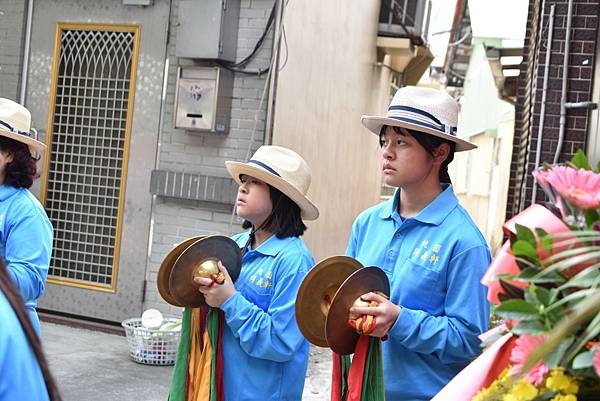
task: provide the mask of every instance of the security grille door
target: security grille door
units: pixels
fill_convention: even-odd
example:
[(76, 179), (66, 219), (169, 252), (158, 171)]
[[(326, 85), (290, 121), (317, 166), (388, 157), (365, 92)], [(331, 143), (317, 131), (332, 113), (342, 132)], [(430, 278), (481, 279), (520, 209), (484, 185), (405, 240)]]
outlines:
[(117, 278), (123, 193), (125, 186), (125, 168), (129, 140), (131, 113), (130, 106), (132, 93), (130, 86), (135, 73), (133, 63), (135, 31), (108, 31), (73, 29), (62, 29), (58, 67), (50, 160), (46, 196), (46, 209), (55, 227), (55, 238), (52, 262), (48, 280), (69, 285), (78, 285), (104, 291), (115, 291)]
[[(147, 252), (150, 196), (147, 187), (143, 194), (138, 193), (141, 182), (150, 177), (155, 152), (135, 152), (131, 149), (136, 141), (135, 121), (160, 115), (160, 99), (154, 100), (152, 108), (137, 108), (134, 119), (134, 97), (136, 86), (137, 71), (140, 40), (140, 25), (109, 25), (57, 23), (46, 143), (48, 147), (45, 158), (41, 196), (54, 229), (53, 255), (49, 272), (47, 290), (39, 305), (42, 309), (114, 321), (141, 315), (145, 281), (145, 264)], [(139, 145), (155, 151), (157, 137), (150, 137), (149, 143)], [(134, 207), (139, 198), (148, 200), (143, 207)], [(164, 53), (165, 40), (157, 51), (157, 56)], [(160, 85), (161, 75), (156, 75), (154, 84)], [(147, 206), (146, 214), (136, 215)], [(128, 173), (128, 165), (137, 167)], [(157, 118), (154, 129), (158, 130)]]

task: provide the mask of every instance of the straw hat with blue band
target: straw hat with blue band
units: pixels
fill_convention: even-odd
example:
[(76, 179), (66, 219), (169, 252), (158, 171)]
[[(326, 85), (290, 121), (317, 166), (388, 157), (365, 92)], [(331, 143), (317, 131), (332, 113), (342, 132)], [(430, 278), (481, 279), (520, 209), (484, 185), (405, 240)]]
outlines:
[(31, 114), (26, 108), (15, 102), (9, 99), (4, 98), (0, 98), (0, 136), (4, 136), (22, 143), (26, 144), (29, 148), (31, 152), (40, 152), (44, 150), (46, 146), (41, 142), (37, 140), (37, 133), (31, 127)]
[(318, 218), (319, 212), (317, 208), (307, 196), (311, 180), (311, 171), (304, 159), (294, 151), (280, 146), (261, 146), (247, 163), (232, 161), (226, 161), (226, 167), (233, 179), (241, 186), (241, 175), (247, 175), (262, 181), (274, 187), (287, 196), (301, 208), (301, 217), (305, 220), (314, 220)]
[(363, 115), (360, 120), (364, 126), (377, 135), (381, 134), (381, 129), (383, 125), (400, 127), (432, 135), (456, 143), (456, 151), (465, 151), (474, 149), (478, 147), (472, 143), (457, 137), (457, 128), (459, 107), (457, 102), (444, 91), (424, 87), (406, 86), (398, 90), (392, 100), (385, 117)]

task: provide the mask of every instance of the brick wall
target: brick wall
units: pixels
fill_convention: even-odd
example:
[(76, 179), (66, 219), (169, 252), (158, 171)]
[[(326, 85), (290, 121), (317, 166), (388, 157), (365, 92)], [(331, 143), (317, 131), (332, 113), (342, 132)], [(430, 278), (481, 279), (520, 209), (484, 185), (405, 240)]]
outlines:
[(22, 48), (25, 31), (25, 17), (27, 5), (27, 1), (23, 0), (19, 1), (4, 1), (0, 2), (0, 97), (9, 98), (18, 102), (19, 97), (22, 62)]
[[(521, 68), (516, 109), (515, 135), (506, 215), (509, 217), (531, 204), (533, 181), (531, 174), (535, 166), (537, 141), (540, 119), (543, 81), (548, 33), (548, 20), (551, 5), (555, 4), (554, 30), (549, 70), (543, 137), (540, 155), (540, 163), (551, 163), (558, 145), (561, 95), (568, 5), (568, 0), (547, 0), (545, 10), (541, 10), (541, 0), (531, 0), (530, 3), (525, 45), (525, 56)], [(600, 4), (599, 0), (575, 0), (573, 4), (572, 30), (571, 34), (567, 91), (567, 102), (591, 101), (593, 72)], [(567, 113), (564, 142), (560, 154), (559, 163), (569, 159), (578, 148), (585, 148), (587, 137), (588, 111), (584, 109), (569, 109)], [(542, 30), (535, 23), (541, 14), (536, 15), (538, 9), (543, 15)], [(542, 191), (538, 191), (536, 199), (544, 200)], [(537, 35), (541, 31), (541, 44), (538, 49)], [(528, 67), (533, 69), (533, 74), (527, 75)]]
[[(191, 132), (173, 128), (173, 119), (177, 64), (192, 65), (192, 60), (178, 59), (175, 55), (177, 14), (179, 1), (174, 1), (171, 18), (171, 27), (168, 49), (170, 70), (168, 75), (164, 117), (160, 136), (159, 169), (222, 177), (229, 177), (225, 167), (225, 160), (236, 160), (245, 161), (249, 146), (251, 155), (264, 141), (264, 133), (267, 97), (258, 114), (258, 123), (254, 122), (267, 76), (258, 77), (235, 73), (231, 114), (230, 131), (226, 134)], [(147, 282), (144, 308), (157, 308), (169, 314), (179, 314), (180, 310), (166, 304), (156, 290), (156, 275), (162, 259), (172, 248), (174, 244), (194, 235), (229, 234), (241, 230), (237, 218), (230, 227), (233, 198), (230, 205), (168, 198), (155, 197), (152, 216), (151, 246), (146, 275)], [(266, 24), (275, 0), (242, 0), (238, 32), (237, 59), (242, 59), (252, 51)], [(245, 68), (252, 70), (269, 66), (273, 44), (272, 28), (259, 53)], [(252, 131), (256, 124), (256, 130), (252, 138)]]

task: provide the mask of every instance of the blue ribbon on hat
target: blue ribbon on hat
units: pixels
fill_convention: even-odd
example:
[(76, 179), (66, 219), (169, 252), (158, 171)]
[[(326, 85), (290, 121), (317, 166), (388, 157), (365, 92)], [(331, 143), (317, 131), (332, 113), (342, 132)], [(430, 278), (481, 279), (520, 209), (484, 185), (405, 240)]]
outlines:
[(248, 161), (248, 164), (255, 164), (263, 168), (269, 172), (279, 177), (282, 177), (276, 171), (264, 163), (257, 160), (254, 160), (252, 159)]
[(0, 120), (0, 125), (4, 127), (9, 131), (14, 133), (29, 137), (29, 138), (33, 138), (33, 134), (34, 133), (30, 132), (21, 131), (14, 127), (8, 123), (2, 120)]
[[(457, 127), (446, 125), (444, 124), (431, 114), (423, 110), (408, 106), (392, 105), (388, 109), (388, 116), (386, 117), (418, 125), (439, 131), (453, 136), (457, 136)], [(401, 113), (393, 113), (399, 111)]]

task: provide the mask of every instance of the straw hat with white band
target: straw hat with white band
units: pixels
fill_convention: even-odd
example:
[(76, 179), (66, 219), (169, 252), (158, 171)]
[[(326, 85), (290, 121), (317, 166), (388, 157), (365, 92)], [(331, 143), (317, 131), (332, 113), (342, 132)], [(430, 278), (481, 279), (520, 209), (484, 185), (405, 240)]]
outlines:
[(400, 127), (425, 133), (456, 143), (456, 151), (465, 151), (474, 149), (478, 147), (472, 143), (457, 137), (457, 127), (459, 106), (457, 102), (444, 91), (424, 87), (406, 86), (397, 91), (389, 106), (386, 117), (362, 115), (361, 120), (362, 124), (375, 134), (380, 135), (383, 125)]
[(311, 180), (311, 172), (309, 167), (302, 157), (292, 150), (278, 146), (261, 146), (247, 163), (232, 161), (226, 161), (226, 167), (236, 183), (241, 184), (240, 176), (247, 175), (260, 180), (274, 187), (287, 196), (301, 208), (301, 217), (305, 220), (314, 220), (318, 218), (319, 212), (317, 208), (307, 196)]
[(29, 148), (31, 152), (40, 152), (44, 150), (46, 146), (41, 142), (37, 140), (37, 133), (31, 127), (31, 114), (26, 108), (15, 102), (9, 99), (4, 98), (0, 98), (0, 135), (4, 136), (22, 143), (26, 144)]

